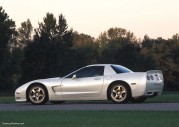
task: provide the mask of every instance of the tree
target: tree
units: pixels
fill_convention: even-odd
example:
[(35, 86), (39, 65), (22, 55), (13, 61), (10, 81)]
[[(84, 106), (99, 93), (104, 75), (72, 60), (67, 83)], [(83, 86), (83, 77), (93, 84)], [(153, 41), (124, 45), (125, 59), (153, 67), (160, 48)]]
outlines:
[(178, 33), (172, 36), (172, 40), (176, 42), (179, 42), (179, 34)]
[(72, 47), (73, 46), (73, 42), (72, 44), (73, 40), (73, 36), (74, 37), (73, 33), (73, 29), (68, 30), (68, 26), (67, 22), (65, 18), (61, 13), (59, 16), (57, 27), (57, 41), (58, 43), (62, 43), (63, 45), (64, 46), (68, 48), (68, 47)]
[(10, 86), (8, 78), (12, 76), (11, 75), (9, 72), (11, 70), (8, 70), (9, 68), (8, 64), (10, 56), (10, 46), (9, 48), (10, 43), (9, 42), (13, 37), (15, 33), (15, 23), (11, 18), (10, 20), (8, 14), (4, 11), (2, 7), (0, 7), (0, 88), (1, 90), (6, 88), (7, 90), (9, 86), (10, 88)]
[(75, 48), (75, 54), (76, 52), (75, 60), (76, 68), (79, 68), (87, 65), (94, 64), (98, 63), (98, 45), (95, 43), (88, 43), (88, 44), (78, 47)]
[(1, 71), (4, 65), (3, 63), (7, 62), (6, 61), (6, 57), (9, 51), (7, 50), (9, 50), (8, 47), (9, 41), (12, 37), (15, 32), (15, 22), (8, 18), (10, 17), (5, 12), (1, 6), (0, 8), (0, 69)]
[(18, 47), (22, 49), (28, 45), (31, 41), (32, 39), (32, 35), (33, 29), (30, 19), (26, 19), (28, 20), (26, 22), (22, 22), (21, 25), (21, 26), (18, 30), (17, 43), (15, 47)]
[(80, 35), (78, 32), (74, 32), (73, 47), (75, 55), (74, 58), (73, 63), (75, 64), (75, 68), (79, 68), (90, 64), (98, 63), (98, 51), (99, 47), (97, 43), (95, 43), (95, 39), (89, 35), (81, 33)]
[(47, 36), (47, 40), (48, 39), (54, 40), (53, 39), (56, 35), (57, 31), (56, 33), (56, 19), (53, 14), (49, 13), (47, 13), (45, 18), (44, 16), (43, 22), (39, 23), (39, 28), (35, 29), (35, 32), (34, 39), (37, 39), (44, 36)]
[(155, 45), (155, 40), (150, 38), (148, 35), (145, 35), (143, 40), (142, 43), (142, 48), (149, 48), (153, 47), (154, 43)]
[(121, 28), (110, 28), (107, 32), (103, 32), (99, 37), (97, 40), (97, 44), (98, 43), (100, 48), (99, 51), (99, 58), (101, 63), (109, 63), (120, 64), (128, 67), (134, 70), (141, 69), (136, 65), (140, 63), (139, 61), (142, 56), (140, 54), (140, 47), (138, 42), (137, 44), (137, 40), (133, 33), (131, 33), (131, 32)]
[(87, 45), (94, 43), (95, 43), (95, 39), (89, 35), (81, 33), (80, 35), (78, 32), (75, 32), (73, 33), (74, 37), (73, 42), (73, 46), (78, 47), (84, 46)]
[(35, 33), (33, 43), (29, 44), (25, 49), (25, 59), (23, 62), (23, 68), (24, 72), (23, 75), (22, 82), (25, 82), (34, 79), (51, 77), (64, 75), (70, 69), (72, 69), (68, 67), (73, 67), (73, 62), (68, 62), (73, 60), (73, 55), (72, 43), (73, 39), (73, 33), (72, 29), (68, 30), (68, 26), (66, 20), (62, 14), (59, 17), (58, 22), (52, 13), (47, 13), (43, 20), (43, 22), (39, 23), (39, 28), (35, 29)]
[(109, 43), (110, 41), (121, 42), (118, 44), (123, 45), (131, 43), (137, 43), (137, 40), (135, 36), (132, 32), (125, 30), (127, 29), (117, 28), (110, 28), (106, 33), (106, 31), (102, 33), (101, 34), (98, 38), (97, 41), (99, 44), (102, 44)]

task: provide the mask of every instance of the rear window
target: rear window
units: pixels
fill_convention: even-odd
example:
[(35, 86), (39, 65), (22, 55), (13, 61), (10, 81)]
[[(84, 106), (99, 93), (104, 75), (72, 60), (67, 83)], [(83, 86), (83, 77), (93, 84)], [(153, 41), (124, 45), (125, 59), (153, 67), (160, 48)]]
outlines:
[(122, 73), (127, 73), (134, 72), (129, 69), (119, 65), (111, 65), (111, 66), (113, 69), (117, 74)]

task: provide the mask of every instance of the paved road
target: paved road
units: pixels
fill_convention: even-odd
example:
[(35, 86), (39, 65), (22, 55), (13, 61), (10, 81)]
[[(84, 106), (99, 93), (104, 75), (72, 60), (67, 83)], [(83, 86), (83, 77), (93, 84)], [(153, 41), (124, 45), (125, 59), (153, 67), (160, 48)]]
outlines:
[(98, 104), (92, 103), (65, 103), (56, 105), (52, 104), (40, 105), (32, 105), (29, 103), (12, 103), (10, 104), (0, 104), (0, 111), (5, 111), (9, 110), (13, 111), (28, 110), (116, 110), (123, 111), (121, 110), (133, 111), (137, 110), (138, 111), (175, 111), (179, 111), (179, 103), (150, 103), (132, 104), (121, 104), (103, 103), (96, 103)]

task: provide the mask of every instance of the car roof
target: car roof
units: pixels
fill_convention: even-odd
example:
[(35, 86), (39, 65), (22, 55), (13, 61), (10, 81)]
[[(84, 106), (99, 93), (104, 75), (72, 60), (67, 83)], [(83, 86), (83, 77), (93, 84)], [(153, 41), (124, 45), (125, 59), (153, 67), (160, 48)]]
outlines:
[[(88, 65), (85, 67), (96, 66), (107, 66), (116, 65), (118, 64), (91, 64), (93, 65)], [(121, 66), (123, 65), (119, 65), (117, 66)]]

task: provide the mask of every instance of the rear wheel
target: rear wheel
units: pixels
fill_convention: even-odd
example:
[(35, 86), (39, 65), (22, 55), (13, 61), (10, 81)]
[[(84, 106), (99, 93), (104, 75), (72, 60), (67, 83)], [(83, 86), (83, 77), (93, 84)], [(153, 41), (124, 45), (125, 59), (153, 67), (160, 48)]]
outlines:
[(131, 102), (137, 103), (141, 103), (143, 102), (148, 98), (146, 97), (138, 97), (137, 98), (133, 98), (132, 97)]
[(66, 101), (50, 101), (51, 103), (56, 104), (61, 104), (65, 102)]
[(118, 103), (125, 103), (129, 101), (130, 95), (130, 89), (127, 84), (118, 83), (114, 85), (113, 85), (109, 88), (108, 95), (113, 102)]
[(27, 98), (32, 104), (37, 105), (45, 104), (48, 100), (48, 93), (46, 88), (45, 87), (45, 86), (39, 84), (36, 84), (32, 85), (28, 88), (27, 93)]

